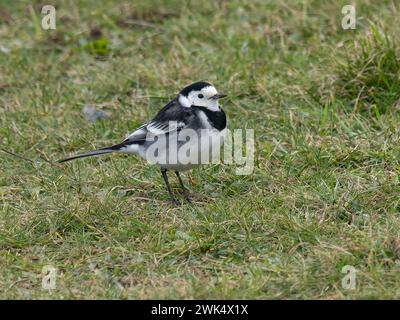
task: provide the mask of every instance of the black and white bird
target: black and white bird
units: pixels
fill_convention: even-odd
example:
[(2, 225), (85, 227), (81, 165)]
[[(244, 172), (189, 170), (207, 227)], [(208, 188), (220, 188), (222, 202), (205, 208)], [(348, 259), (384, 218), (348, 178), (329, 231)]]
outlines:
[(206, 82), (196, 82), (182, 89), (176, 97), (161, 109), (151, 121), (143, 125), (130, 134), (119, 144), (66, 158), (58, 161), (64, 162), (80, 158), (111, 153), (117, 153), (136, 154), (150, 162), (159, 165), (164, 180), (171, 199), (174, 204), (178, 203), (170, 187), (167, 175), (167, 170), (174, 171), (180, 183), (184, 197), (190, 202), (188, 194), (179, 173), (191, 169), (197, 165), (209, 163), (219, 153), (227, 128), (227, 119), (225, 113), (219, 105), (219, 99), (227, 95), (217, 91), (214, 86)]

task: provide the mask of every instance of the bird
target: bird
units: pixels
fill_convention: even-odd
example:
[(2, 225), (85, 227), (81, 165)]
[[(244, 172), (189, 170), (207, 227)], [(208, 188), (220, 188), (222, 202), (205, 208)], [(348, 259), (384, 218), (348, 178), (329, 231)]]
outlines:
[(210, 83), (201, 80), (185, 87), (168, 103), (158, 112), (152, 120), (144, 124), (128, 135), (121, 143), (65, 158), (57, 162), (61, 163), (81, 158), (112, 153), (120, 153), (137, 155), (151, 163), (159, 166), (164, 181), (171, 201), (175, 205), (180, 203), (175, 197), (171, 189), (168, 178), (167, 171), (174, 171), (181, 187), (183, 196), (187, 201), (191, 202), (188, 192), (179, 173), (189, 170), (199, 165), (209, 163), (219, 152), (227, 132), (227, 116), (218, 102), (228, 94), (220, 92)]

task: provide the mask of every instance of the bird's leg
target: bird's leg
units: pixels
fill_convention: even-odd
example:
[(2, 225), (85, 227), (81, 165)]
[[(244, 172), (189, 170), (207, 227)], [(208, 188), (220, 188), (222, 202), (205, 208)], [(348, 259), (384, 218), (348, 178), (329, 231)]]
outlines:
[(174, 196), (170, 187), (167, 175), (167, 170), (165, 169), (161, 169), (161, 172), (166, 185), (168, 191), (172, 202), (175, 205), (179, 204), (179, 203)]
[(186, 200), (187, 200), (190, 204), (191, 200), (189, 197), (187, 190), (184, 185), (182, 180), (178, 171), (175, 171), (175, 173), (177, 176), (182, 189), (183, 194)]

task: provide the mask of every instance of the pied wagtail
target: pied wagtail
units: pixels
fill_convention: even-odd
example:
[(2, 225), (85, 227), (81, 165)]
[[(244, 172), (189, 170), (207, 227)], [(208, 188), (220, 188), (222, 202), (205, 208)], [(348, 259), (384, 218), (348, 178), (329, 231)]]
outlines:
[[(140, 127), (130, 134), (119, 144), (66, 158), (58, 161), (64, 162), (80, 158), (111, 153), (115, 152), (119, 153), (136, 154), (150, 162), (158, 164), (161, 168), (161, 172), (171, 199), (174, 204), (178, 203), (172, 192), (168, 181), (167, 170), (173, 170), (178, 178), (184, 197), (190, 202), (188, 195), (181, 178), (179, 172), (188, 170), (200, 164), (208, 163), (215, 154), (219, 154), (219, 150), (223, 142), (223, 138), (226, 132), (227, 122), (226, 116), (219, 104), (219, 99), (227, 95), (218, 92), (214, 86), (206, 82), (196, 82), (182, 89), (178, 95), (158, 112), (154, 119)], [(195, 137), (186, 133), (182, 139), (182, 134), (185, 130), (191, 133), (195, 133)], [(191, 155), (182, 159), (183, 153)], [(164, 141), (154, 148), (157, 141)], [(158, 160), (154, 161), (155, 156)]]

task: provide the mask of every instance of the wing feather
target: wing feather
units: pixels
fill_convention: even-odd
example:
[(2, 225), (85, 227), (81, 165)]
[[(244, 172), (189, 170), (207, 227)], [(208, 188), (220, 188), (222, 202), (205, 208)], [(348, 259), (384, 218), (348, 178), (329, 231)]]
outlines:
[(157, 136), (179, 131), (188, 126), (188, 124), (192, 119), (194, 115), (190, 108), (183, 108), (175, 98), (163, 108), (159, 112), (154, 119), (138, 128), (133, 132), (127, 136), (123, 142), (138, 142), (146, 140), (146, 137), (149, 135)]

